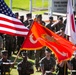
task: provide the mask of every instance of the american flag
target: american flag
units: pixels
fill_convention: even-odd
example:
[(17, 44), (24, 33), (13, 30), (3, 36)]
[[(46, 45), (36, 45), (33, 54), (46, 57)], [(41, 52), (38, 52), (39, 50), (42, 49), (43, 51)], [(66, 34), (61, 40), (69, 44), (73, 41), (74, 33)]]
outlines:
[(0, 0), (0, 33), (9, 34), (9, 35), (13, 35), (16, 36), (14, 35), (19, 36), (26, 36), (27, 35), (29, 30), (28, 29), (28, 28), (23, 25), (20, 20), (16, 19), (16, 18), (12, 11), (11, 10), (4, 1), (5, 0)]

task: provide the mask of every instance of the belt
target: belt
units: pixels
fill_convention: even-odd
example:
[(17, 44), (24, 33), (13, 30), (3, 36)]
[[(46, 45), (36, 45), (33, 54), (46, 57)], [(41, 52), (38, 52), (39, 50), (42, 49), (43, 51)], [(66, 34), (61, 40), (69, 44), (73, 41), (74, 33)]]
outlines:
[(45, 71), (45, 73), (53, 73), (50, 71)]
[(71, 72), (76, 72), (76, 70), (71, 70)]

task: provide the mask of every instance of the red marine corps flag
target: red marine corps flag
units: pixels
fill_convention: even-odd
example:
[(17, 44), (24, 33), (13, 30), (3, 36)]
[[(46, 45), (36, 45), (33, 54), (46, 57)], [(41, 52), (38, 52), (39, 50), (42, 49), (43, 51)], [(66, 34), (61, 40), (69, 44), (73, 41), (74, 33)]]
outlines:
[[(73, 51), (76, 49), (76, 47), (72, 43), (61, 37), (62, 37), (52, 32), (53, 32), (35, 21), (32, 26), (31, 31), (32, 32), (30, 36), (27, 36), (30, 37), (31, 36), (31, 38), (33, 38), (33, 36), (31, 36), (31, 35), (34, 35), (35, 38), (35, 41), (30, 39), (31, 42), (32, 42), (32, 44), (34, 44), (34, 42), (36, 47), (35, 48), (38, 48), (39, 46), (40, 45), (40, 47), (45, 46), (49, 47), (55, 54), (57, 56), (59, 62), (63, 60), (69, 59), (72, 56)], [(27, 39), (25, 40), (26, 42), (24, 42), (24, 45), (22, 46), (22, 49), (26, 47), (25, 44), (28, 44), (28, 46), (30, 46), (30, 44), (28, 44), (29, 41), (26, 41)], [(37, 43), (39, 43), (39, 45)], [(42, 43), (40, 44), (40, 43)], [(40, 43), (39, 43), (40, 42)], [(42, 44), (42, 45), (41, 45)], [(29, 49), (29, 48), (28, 49)]]
[(22, 45), (21, 50), (37, 50), (43, 47), (43, 46), (38, 40), (40, 39), (36, 39), (34, 35), (31, 31), (30, 29), (29, 32), (27, 36)]
[(20, 20), (16, 19), (15, 15), (14, 15), (10, 9), (6, 4), (4, 1), (5, 0), (0, 0), (0, 33), (9, 34), (9, 35), (13, 35), (16, 36), (14, 35), (19, 36), (26, 36), (27, 35), (29, 30), (27, 29), (29, 28), (27, 28), (22, 24)]

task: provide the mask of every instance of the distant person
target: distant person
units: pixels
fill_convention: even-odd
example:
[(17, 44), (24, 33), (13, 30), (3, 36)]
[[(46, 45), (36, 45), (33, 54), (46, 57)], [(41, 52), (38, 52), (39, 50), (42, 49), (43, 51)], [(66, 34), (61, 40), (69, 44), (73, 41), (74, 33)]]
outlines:
[(1, 57), (1, 51), (3, 48), (3, 39), (1, 35), (0, 38), (0, 59)]
[(37, 72), (41, 71), (40, 67), (39, 62), (45, 55), (45, 47), (44, 47), (40, 49), (35, 51), (35, 64), (36, 70)]
[(23, 15), (21, 17), (20, 15), (20, 20), (24, 25), (24, 15)]
[(72, 71), (72, 75), (76, 75), (76, 52), (75, 50), (73, 54), (74, 56), (71, 60), (72, 65), (73, 67)]
[(37, 22), (44, 26), (45, 26), (45, 23), (42, 19), (42, 15), (40, 14), (38, 15), (36, 15)]
[(3, 48), (3, 39), (1, 35), (0, 37), (0, 50), (4, 49)]
[[(19, 51), (24, 40), (24, 37), (19, 36), (15, 37), (17, 38), (17, 50)], [(20, 16), (20, 20), (24, 25), (24, 16), (22, 16), (24, 15)]]
[[(73, 11), (75, 23), (76, 26), (76, 11)], [(66, 16), (66, 20), (65, 18), (64, 22), (65, 28), (67, 24), (67, 14)], [(69, 37), (71, 36), (66, 35), (66, 39), (69, 40)]]
[(15, 65), (11, 62), (12, 61), (7, 59), (8, 57), (8, 51), (7, 50), (3, 50), (1, 51), (2, 55), (2, 58), (0, 60), (0, 71), (1, 75), (8, 75), (6, 74), (10, 75), (10, 68), (14, 66)]
[(68, 73), (68, 69), (71, 70), (72, 70), (72, 65), (70, 61), (63, 61), (57, 64), (57, 66), (58, 70), (57, 75), (70, 75)]
[(76, 11), (73, 11), (75, 22), (76, 20)]
[(54, 26), (56, 27), (56, 33), (63, 37), (65, 37), (64, 30), (65, 32), (65, 24), (63, 22), (63, 17), (60, 16), (58, 20), (59, 20), (58, 24)]
[(19, 13), (17, 12), (16, 11), (15, 16), (18, 20), (19, 18)]
[(58, 21), (61, 16), (59, 15), (57, 15), (57, 19)]
[(51, 27), (51, 26), (53, 23), (53, 17), (51, 17), (53, 16), (49, 17), (49, 24), (46, 25), (47, 28), (55, 32), (55, 27)]
[(6, 33), (5, 38), (5, 49), (8, 50), (8, 57), (9, 59), (12, 54), (12, 51), (14, 51), (15, 47), (14, 43), (15, 45), (15, 37), (10, 35), (7, 35)]
[(27, 27), (30, 29), (33, 22), (33, 19), (29, 19), (28, 21), (29, 25)]
[(55, 70), (56, 61), (55, 60), (52, 56), (51, 58), (51, 51), (50, 50), (46, 50), (45, 53), (45, 57), (44, 57), (40, 60), (40, 64), (42, 75), (53, 75), (52, 71), (53, 73)]
[(27, 15), (26, 13), (26, 20), (24, 21), (24, 25), (29, 28), (30, 28), (29, 23), (31, 21), (33, 21), (32, 17), (32, 13), (28, 13)]
[(64, 24), (66, 28), (67, 18), (67, 14), (66, 17), (63, 23), (64, 23)]
[[(27, 13), (26, 16), (26, 20), (24, 22), (25, 28), (26, 26), (29, 30), (30, 29), (33, 22), (32, 15), (32, 13)], [(29, 50), (30, 51), (27, 51), (28, 56), (31, 60), (33, 58), (34, 52), (34, 51)]]
[(63, 22), (63, 17), (59, 17), (58, 21), (59, 19), (59, 22), (56, 26), (56, 32), (62, 30), (60, 29), (64, 29), (65, 26)]
[(17, 50), (19, 51), (24, 41), (24, 37), (18, 36), (17, 37)]
[(19, 62), (17, 67), (18, 73), (18, 75), (29, 75), (34, 73), (33, 64), (29, 61), (27, 59), (27, 54), (24, 50), (22, 53), (22, 58), (23, 58), (21, 62)]
[[(75, 25), (76, 24), (76, 11), (73, 11), (73, 14), (74, 14)], [(65, 25), (67, 24), (67, 18), (64, 20), (64, 23)], [(68, 17), (66, 16), (66, 17)]]

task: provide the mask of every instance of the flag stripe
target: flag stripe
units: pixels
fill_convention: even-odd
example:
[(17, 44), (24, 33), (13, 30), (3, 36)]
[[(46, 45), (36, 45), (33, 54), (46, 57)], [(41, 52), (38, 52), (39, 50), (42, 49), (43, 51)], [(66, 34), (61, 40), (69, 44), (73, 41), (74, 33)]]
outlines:
[(21, 25), (17, 25), (12, 23), (10, 23), (6, 21), (1, 21), (0, 19), (0, 24), (4, 24), (4, 25), (13, 27), (21, 29), (26, 29), (29, 30), (27, 28)]
[[(8, 28), (0, 27), (0, 31), (1, 33), (4, 32), (10, 34), (10, 33), (13, 33), (10, 35), (15, 34), (16, 35), (16, 34), (20, 34), (21, 36), (27, 35), (28, 34), (28, 32), (16, 31), (16, 30), (13, 30)], [(15, 34), (15, 33), (17, 33)]]
[(16, 34), (8, 31), (0, 30), (0, 33), (11, 34), (9, 35), (16, 36), (23, 36), (24, 37), (25, 36), (26, 38), (27, 34), (28, 33), (24, 34), (16, 33)]
[(10, 25), (0, 24), (0, 27), (8, 28), (13, 30), (22, 31), (22, 32), (27, 31), (28, 33), (28, 30), (22, 29), (16, 27), (8, 26)]
[(9, 22), (14, 23), (19, 25), (23, 25), (20, 20), (17, 20), (19, 19), (9, 17), (3, 14), (0, 14), (0, 20), (8, 21)]

